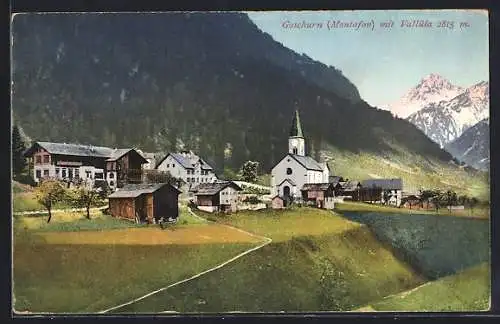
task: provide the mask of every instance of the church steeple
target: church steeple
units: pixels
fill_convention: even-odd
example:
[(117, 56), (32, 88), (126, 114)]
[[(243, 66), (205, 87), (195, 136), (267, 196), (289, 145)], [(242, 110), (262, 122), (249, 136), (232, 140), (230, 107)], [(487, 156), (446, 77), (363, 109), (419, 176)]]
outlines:
[(296, 110), (295, 113), (290, 131), (289, 136), (289, 153), (297, 155), (305, 156), (305, 140), (303, 134), (298, 110)]
[(304, 138), (301, 125), (300, 120), (300, 118), (298, 110), (296, 110), (295, 113), (290, 131), (290, 137), (299, 137)]

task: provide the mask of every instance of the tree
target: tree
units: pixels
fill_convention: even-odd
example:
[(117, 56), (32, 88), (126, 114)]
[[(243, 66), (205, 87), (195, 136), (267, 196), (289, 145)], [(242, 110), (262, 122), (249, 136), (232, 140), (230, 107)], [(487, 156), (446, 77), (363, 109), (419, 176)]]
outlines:
[(26, 148), (24, 142), (21, 137), (19, 129), (17, 125), (14, 125), (12, 129), (12, 167), (14, 176), (18, 176), (22, 174), (26, 167), (26, 160), (24, 156), (24, 152)]
[(451, 206), (456, 205), (457, 199), (457, 195), (454, 191), (450, 190), (447, 190), (443, 195), (442, 197), (445, 203), (446, 203), (450, 213), (451, 213)]
[(436, 211), (437, 212), (438, 212), (443, 200), (443, 193), (439, 190), (433, 190), (432, 192), (432, 196), (430, 197), (430, 201), (432, 201), (435, 207)]
[(259, 162), (255, 161), (246, 161), (241, 168), (240, 172), (242, 177), (243, 181), (250, 182), (254, 182), (257, 180), (258, 172)]
[(35, 188), (35, 196), (38, 202), (47, 209), (49, 217), (48, 218), (47, 223), (49, 223), (51, 219), (52, 215), (51, 211), (53, 206), (57, 203), (64, 200), (67, 196), (65, 187), (60, 181), (49, 179), (42, 181), (39, 186)]
[(178, 178), (172, 176), (170, 172), (166, 171), (150, 170), (146, 173), (146, 182), (149, 183), (168, 183), (175, 186), (179, 187), (182, 185), (183, 181), (182, 179)]
[(479, 203), (479, 201), (476, 197), (472, 197), (469, 202), (469, 206), (470, 208), (472, 214), (473, 212), (473, 210), (475, 206)]
[(78, 208), (86, 208), (86, 218), (90, 220), (90, 208), (103, 202), (105, 195), (101, 194), (103, 190), (101, 187), (87, 188), (89, 187), (81, 186), (74, 190), (71, 194), (71, 199), (74, 205)]
[(420, 193), (420, 197), (421, 205), (423, 208), (423, 203), (426, 202), (426, 207), (428, 210), (429, 206), (429, 203), (434, 195), (434, 192), (431, 190), (421, 190)]

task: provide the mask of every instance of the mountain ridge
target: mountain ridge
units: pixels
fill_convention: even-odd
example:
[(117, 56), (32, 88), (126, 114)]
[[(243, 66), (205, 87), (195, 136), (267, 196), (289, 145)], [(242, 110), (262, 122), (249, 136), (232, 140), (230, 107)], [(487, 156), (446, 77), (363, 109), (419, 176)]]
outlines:
[[(147, 151), (174, 151), (183, 146), (195, 150), (220, 170), (226, 167), (238, 167), (247, 159), (259, 160), (264, 170), (270, 169), (287, 150), (287, 134), (295, 108), (300, 110), (308, 154), (316, 156), (327, 143), (352, 152), (363, 150), (377, 152), (393, 150), (387, 141), (395, 141), (410, 151), (447, 162), (453, 157), (430, 140), (409, 122), (392, 116), (389, 112), (373, 108), (356, 96), (357, 89), (334, 68), (313, 61), (286, 48), (261, 31), (243, 14), (172, 13), (164, 15), (58, 15), (22, 16), (14, 20), (13, 109), (14, 119), (32, 139), (99, 144), (110, 146), (138, 146)], [(337, 86), (327, 85), (330, 80)]]

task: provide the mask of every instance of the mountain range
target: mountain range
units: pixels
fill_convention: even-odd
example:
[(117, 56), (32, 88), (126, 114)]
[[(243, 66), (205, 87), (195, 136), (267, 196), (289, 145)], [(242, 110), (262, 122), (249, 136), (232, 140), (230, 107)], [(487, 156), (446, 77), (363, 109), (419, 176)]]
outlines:
[(352, 152), (367, 151), (384, 154), (400, 149), (446, 163), (452, 159), (451, 155), (429, 139), (410, 122), (393, 116), (390, 112), (373, 108), (360, 98), (357, 88), (337, 69), (290, 50), (261, 31), (244, 13), (210, 13), (124, 14), (31, 14), (16, 15), (13, 21), (13, 99), (13, 119), (31, 139), (111, 146), (136, 146), (145, 151), (173, 151), (184, 147), (196, 151), (220, 171), (226, 167), (236, 168), (249, 159), (260, 161), (263, 171), (267, 172), (287, 152), (287, 136), (294, 110), (300, 110), (308, 153), (318, 159), (322, 150), (329, 146)]
[(423, 108), (410, 115), (407, 120), (414, 124), (428, 136), (442, 147), (446, 144), (454, 140), (464, 133), (467, 129), (489, 116), (489, 83), (482, 81), (468, 88), (463, 89), (459, 94), (450, 99), (442, 99), (438, 101), (426, 103)]
[(464, 132), (461, 136), (445, 146), (446, 150), (448, 151), (459, 160), (479, 170), (489, 170), (490, 159), (489, 124), (489, 118), (486, 118)]

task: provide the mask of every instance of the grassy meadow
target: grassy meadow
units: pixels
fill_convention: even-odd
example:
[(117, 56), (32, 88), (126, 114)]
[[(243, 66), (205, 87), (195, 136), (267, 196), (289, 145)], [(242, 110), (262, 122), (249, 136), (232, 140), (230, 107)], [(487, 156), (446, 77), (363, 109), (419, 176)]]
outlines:
[(426, 279), (414, 271), (406, 264), (400, 261), (376, 239), (367, 227), (344, 219), (339, 216), (327, 211), (308, 208), (299, 208), (294, 210), (282, 211), (251, 211), (241, 212), (228, 216), (210, 216), (213, 220), (271, 238), (273, 242), (218, 270), (135, 303), (116, 310), (121, 313), (174, 311), (181, 312), (220, 312), (243, 311), (259, 312), (274, 311), (293, 311), (348, 310), (380, 299), (385, 296), (410, 289), (424, 283)]
[(368, 306), (371, 311), (392, 311), (433, 312), (487, 311), (490, 307), (490, 263), (484, 263), (480, 265), (472, 267), (457, 274), (448, 276), (437, 280), (429, 282), (415, 289), (385, 298), (380, 301)]
[(187, 213), (187, 209), (181, 209), (180, 221), (162, 231), (158, 225), (137, 225), (129, 221), (116, 219), (98, 212), (91, 214), (91, 220), (84, 219), (83, 213), (55, 213), (50, 224), (46, 224), (46, 216), (33, 216), (19, 215), (14, 217), (13, 280), (14, 310), (19, 311), (65, 313), (96, 312), (122, 303), (215, 266), (260, 243), (256, 238), (226, 227), (205, 223)]

